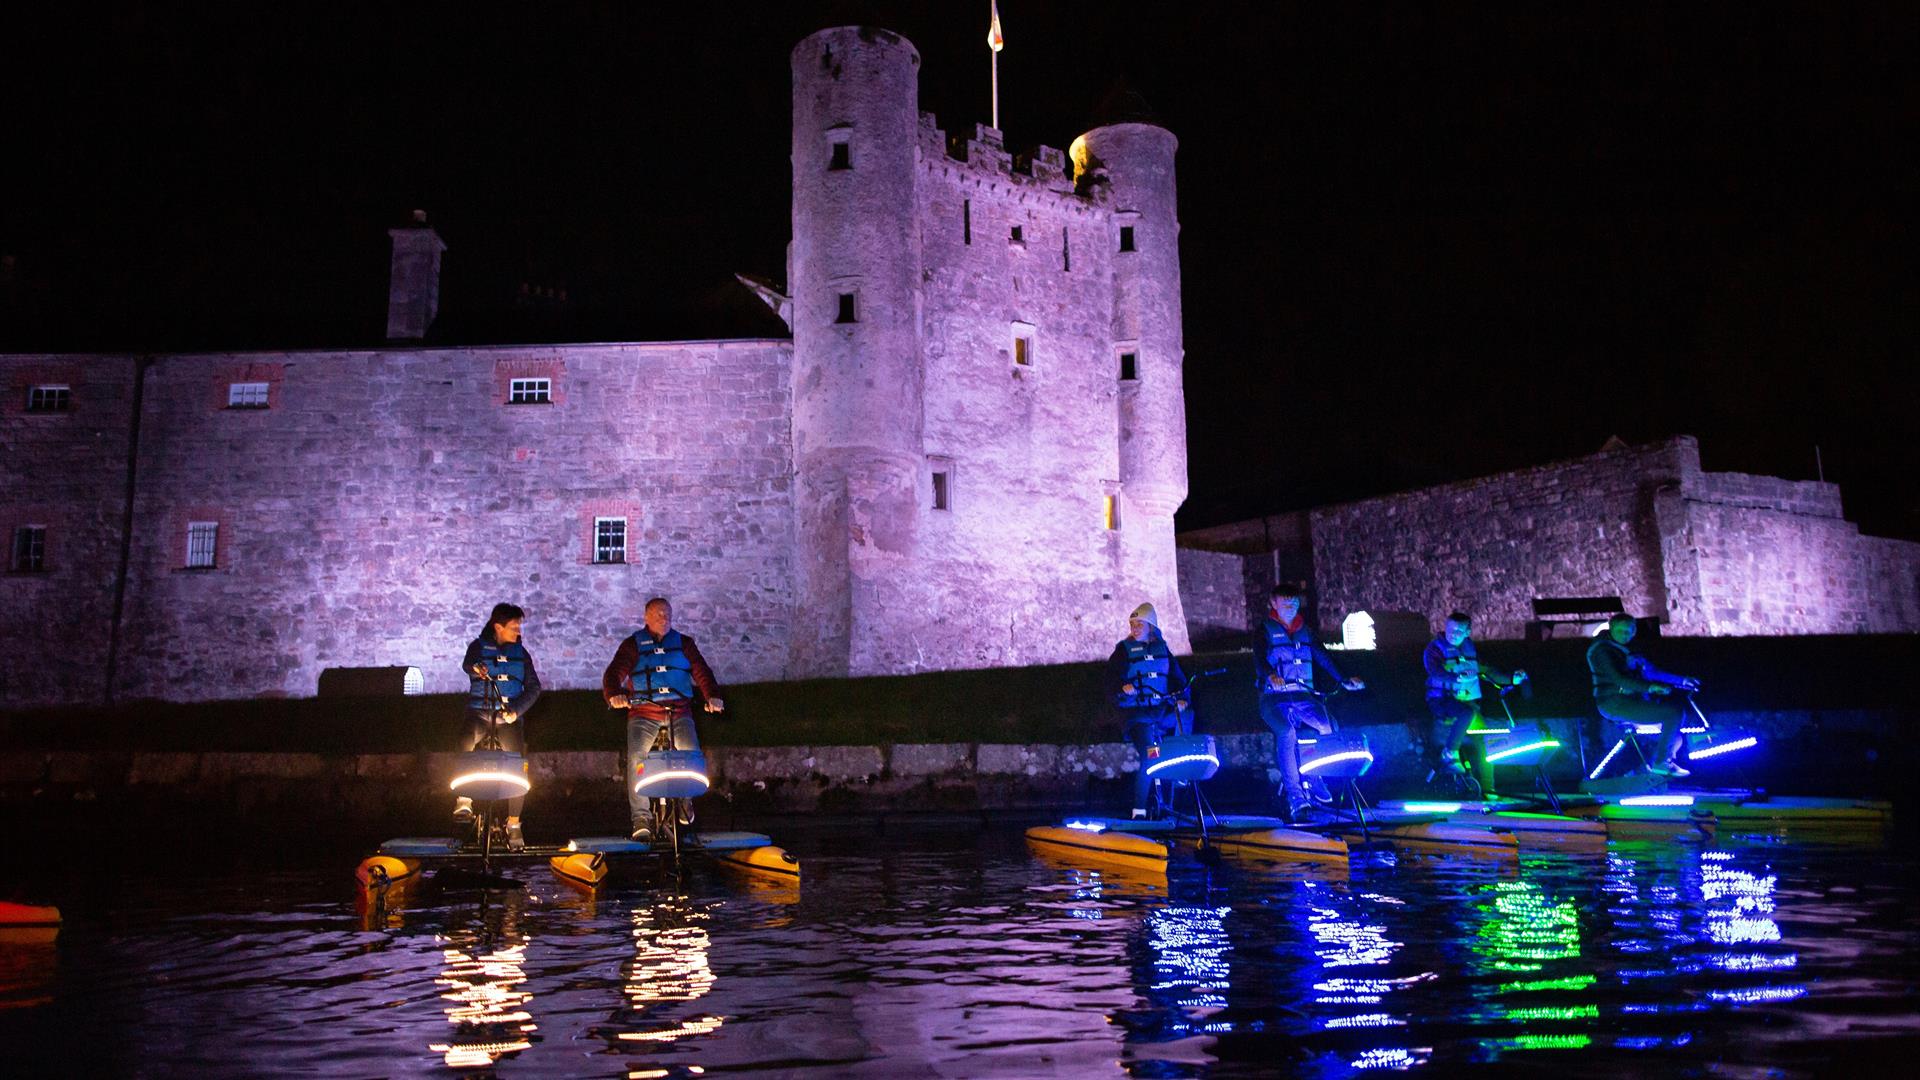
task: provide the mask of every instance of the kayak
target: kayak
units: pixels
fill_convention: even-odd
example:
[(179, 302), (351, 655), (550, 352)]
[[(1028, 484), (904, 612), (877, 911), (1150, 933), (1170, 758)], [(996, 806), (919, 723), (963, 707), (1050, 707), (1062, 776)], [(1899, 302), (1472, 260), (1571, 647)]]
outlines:
[(1513, 800), (1498, 800), (1483, 802), (1430, 802), (1389, 800), (1380, 804), (1383, 810), (1411, 813), (1444, 813), (1448, 823), (1494, 829), (1513, 833), (1522, 848), (1544, 847), (1561, 848), (1572, 845), (1604, 843), (1608, 835), (1608, 825), (1590, 813), (1587, 817), (1543, 812), (1530, 808), (1535, 804)]
[[(1027, 829), (1025, 835), (1031, 845), (1058, 855), (1080, 861), (1159, 871), (1164, 874), (1169, 855), (1168, 843), (1107, 825), (1099, 820), (1077, 820), (1061, 826), (1038, 826)], [(1155, 832), (1171, 832), (1171, 823), (1158, 822), (1154, 823), (1140, 822), (1141, 826), (1162, 825), (1168, 826)]]
[[(486, 864), (503, 865), (544, 859), (553, 875), (568, 885), (592, 891), (603, 883), (618, 858), (671, 856), (669, 844), (636, 842), (624, 836), (575, 838), (562, 845), (529, 845), (521, 851), (494, 850), (485, 858), (468, 842), (450, 837), (402, 837), (385, 841), (376, 854), (362, 861), (355, 873), (363, 894), (380, 897), (422, 878), (428, 870), (470, 874)], [(733, 831), (702, 832), (694, 843), (683, 839), (680, 854), (710, 856), (729, 869), (798, 882), (799, 862), (761, 833)], [(484, 887), (501, 887), (515, 883), (503, 878), (488, 882)]]
[(0, 928), (32, 928), (55, 927), (61, 925), (62, 918), (58, 908), (53, 906), (39, 906), (10, 902), (0, 902)]
[[(1209, 844), (1227, 854), (1241, 857), (1279, 861), (1300, 860), (1346, 863), (1349, 857), (1349, 845), (1344, 837), (1290, 828), (1269, 828), (1247, 831), (1212, 831), (1208, 838)], [(1184, 842), (1198, 844), (1198, 836), (1182, 838)]]

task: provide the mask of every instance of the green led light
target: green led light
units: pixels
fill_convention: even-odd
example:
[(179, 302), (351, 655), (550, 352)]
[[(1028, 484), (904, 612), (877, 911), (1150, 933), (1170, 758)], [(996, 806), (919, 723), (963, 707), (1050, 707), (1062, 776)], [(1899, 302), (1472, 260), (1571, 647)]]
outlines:
[(1498, 992), (1503, 994), (1542, 991), (1555, 991), (1560, 990), (1575, 991), (1585, 989), (1594, 985), (1596, 981), (1596, 976), (1589, 974), (1553, 979), (1505, 983), (1498, 988)]
[(1518, 1021), (1565, 1021), (1585, 1019), (1598, 1019), (1599, 1013), (1597, 1005), (1588, 1004), (1571, 1006), (1548, 1006), (1510, 1009), (1505, 1012), (1506, 1019)]
[(1487, 762), (1494, 763), (1519, 755), (1538, 750), (1556, 748), (1561, 745), (1557, 739), (1543, 739), (1515, 747), (1507, 748), (1492, 754), (1487, 755)]
[(1591, 1045), (1591, 1037), (1581, 1034), (1571, 1035), (1522, 1035), (1512, 1040), (1512, 1044), (1515, 1049), (1534, 1050), (1582, 1049)]

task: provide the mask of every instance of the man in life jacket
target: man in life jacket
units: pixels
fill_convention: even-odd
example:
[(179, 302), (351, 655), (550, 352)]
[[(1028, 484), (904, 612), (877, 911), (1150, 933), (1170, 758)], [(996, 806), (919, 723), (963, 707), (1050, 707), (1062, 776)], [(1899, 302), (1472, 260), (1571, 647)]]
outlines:
[(1141, 603), (1128, 617), (1129, 636), (1117, 643), (1106, 664), (1104, 681), (1109, 697), (1124, 719), (1126, 736), (1137, 752), (1139, 765), (1135, 775), (1132, 819), (1148, 818), (1149, 764), (1157, 755), (1157, 747), (1162, 737), (1185, 732), (1188, 701), (1183, 695), (1189, 683), (1177, 661), (1172, 656), (1158, 626), (1156, 610), (1151, 603)]
[(1298, 727), (1304, 724), (1323, 734), (1333, 731), (1333, 723), (1315, 689), (1315, 667), (1323, 671), (1336, 683), (1354, 691), (1364, 689), (1364, 680), (1344, 677), (1304, 621), (1302, 589), (1281, 585), (1272, 589), (1269, 612), (1254, 640), (1260, 717), (1274, 733), (1276, 762), (1284, 779), (1281, 793), (1290, 821), (1304, 824), (1320, 814), (1301, 778), (1298, 756)]
[[(487, 734), (490, 723), (503, 751), (525, 755), (524, 725), (519, 723), (541, 695), (541, 686), (532, 657), (521, 641), (524, 610), (510, 603), (499, 603), (492, 609), (487, 622), (465, 652), (461, 666), (470, 683), (464, 750), (472, 751)], [(509, 850), (522, 851), (525, 846), (521, 820), (524, 796), (507, 799), (506, 833)], [(471, 823), (475, 817), (471, 797), (458, 797), (453, 816), (461, 824)]]
[(649, 798), (636, 793), (633, 786), (640, 765), (652, 749), (662, 726), (671, 722), (673, 749), (698, 750), (699, 743), (693, 720), (693, 705), (697, 697), (708, 714), (725, 710), (718, 683), (692, 638), (672, 629), (672, 608), (666, 598), (656, 597), (646, 601), (643, 627), (623, 641), (603, 675), (603, 697), (609, 707), (628, 711), (626, 773), (632, 839), (643, 843), (652, 841), (652, 808)]
[[(1445, 772), (1466, 773), (1467, 767), (1461, 760), (1462, 745), (1473, 724), (1481, 718), (1482, 678), (1501, 687), (1523, 684), (1529, 676), (1521, 669), (1509, 674), (1481, 661), (1471, 635), (1470, 617), (1461, 611), (1447, 615), (1442, 634), (1428, 643), (1421, 657), (1426, 674), (1426, 703), (1437, 724), (1435, 747), (1438, 767)], [(1484, 759), (1484, 748), (1475, 746), (1474, 769), (1484, 794), (1492, 794), (1492, 771)]]
[(1699, 689), (1699, 680), (1663, 672), (1627, 648), (1638, 628), (1634, 618), (1624, 613), (1611, 616), (1607, 633), (1597, 636), (1586, 653), (1596, 707), (1603, 717), (1625, 725), (1660, 724), (1660, 732), (1655, 759), (1648, 767), (1649, 771), (1662, 776), (1685, 777), (1691, 773), (1674, 759), (1685, 743), (1681, 730), (1684, 706), (1671, 698), (1674, 691), (1690, 692)]

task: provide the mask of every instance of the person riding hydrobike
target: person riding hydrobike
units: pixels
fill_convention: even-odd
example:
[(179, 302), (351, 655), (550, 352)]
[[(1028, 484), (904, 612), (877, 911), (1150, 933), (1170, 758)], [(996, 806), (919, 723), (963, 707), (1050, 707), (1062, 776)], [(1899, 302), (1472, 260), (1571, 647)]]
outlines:
[(1158, 744), (1166, 735), (1185, 734), (1190, 723), (1185, 716), (1190, 702), (1183, 696), (1189, 684), (1186, 675), (1170, 652), (1158, 625), (1157, 612), (1151, 603), (1141, 603), (1128, 617), (1129, 636), (1117, 643), (1106, 664), (1104, 682), (1108, 696), (1124, 719), (1126, 737), (1136, 751), (1138, 762), (1134, 783), (1132, 819), (1148, 818), (1149, 764), (1157, 755)]
[[(1299, 825), (1321, 817), (1313, 793), (1302, 782), (1298, 758), (1299, 727), (1305, 725), (1324, 735), (1334, 730), (1334, 723), (1314, 685), (1316, 666), (1344, 688), (1357, 691), (1366, 687), (1362, 679), (1344, 677), (1306, 623), (1302, 611), (1304, 590), (1284, 585), (1272, 589), (1268, 614), (1254, 641), (1260, 716), (1274, 734), (1276, 762), (1284, 780), (1278, 801), (1283, 801), (1288, 819)], [(1328, 801), (1322, 788), (1320, 802)]]
[[(626, 771), (632, 840), (645, 843), (652, 840), (652, 809), (650, 799), (636, 792), (633, 785), (663, 725), (671, 725), (673, 750), (694, 750), (700, 748), (691, 708), (697, 699), (706, 713), (721, 713), (725, 706), (720, 687), (692, 637), (672, 629), (672, 607), (667, 599), (656, 596), (645, 603), (643, 627), (623, 640), (603, 675), (603, 697), (610, 708), (627, 710)], [(690, 810), (681, 824), (692, 823)], [(692, 839), (683, 833), (682, 843)]]
[[(1435, 757), (1439, 771), (1460, 776), (1469, 770), (1461, 758), (1462, 745), (1473, 725), (1481, 719), (1482, 678), (1500, 687), (1518, 686), (1529, 678), (1524, 670), (1516, 670), (1510, 674), (1481, 661), (1471, 635), (1471, 620), (1467, 614), (1455, 611), (1447, 616), (1442, 633), (1427, 644), (1421, 657), (1426, 674), (1426, 704), (1436, 723)], [(1484, 746), (1474, 744), (1473, 767), (1484, 796), (1492, 796), (1492, 768), (1485, 762)]]
[(1681, 730), (1685, 707), (1672, 698), (1676, 690), (1687, 694), (1699, 689), (1699, 680), (1664, 672), (1627, 648), (1637, 633), (1636, 619), (1624, 613), (1611, 616), (1607, 632), (1595, 638), (1586, 653), (1596, 708), (1602, 716), (1635, 730), (1639, 724), (1659, 724), (1659, 738), (1655, 759), (1647, 765), (1648, 772), (1667, 777), (1686, 777), (1692, 773), (1675, 759), (1685, 743)]
[[(524, 717), (541, 695), (541, 686), (532, 657), (521, 641), (524, 613), (519, 606), (503, 602), (495, 605), (478, 636), (468, 645), (461, 666), (470, 682), (463, 750), (473, 751), (492, 729), (501, 749), (516, 754), (525, 754)], [(506, 836), (509, 850), (519, 851), (525, 848), (521, 817), (525, 796), (517, 796), (507, 800)], [(474, 821), (473, 802), (468, 796), (457, 797), (453, 818), (463, 825)]]

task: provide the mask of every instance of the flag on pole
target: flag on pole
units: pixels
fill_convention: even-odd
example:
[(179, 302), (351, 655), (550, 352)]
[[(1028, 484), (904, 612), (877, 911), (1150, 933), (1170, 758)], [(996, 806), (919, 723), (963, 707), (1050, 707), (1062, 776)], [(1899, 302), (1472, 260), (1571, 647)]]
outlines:
[(991, 50), (996, 53), (1002, 50), (1004, 42), (997, 7), (997, 0), (990, 0), (990, 9), (991, 13), (989, 30), (987, 36), (987, 42)]

